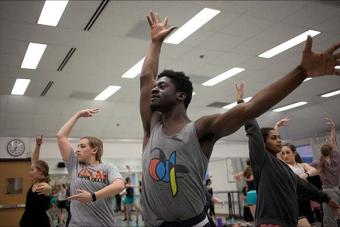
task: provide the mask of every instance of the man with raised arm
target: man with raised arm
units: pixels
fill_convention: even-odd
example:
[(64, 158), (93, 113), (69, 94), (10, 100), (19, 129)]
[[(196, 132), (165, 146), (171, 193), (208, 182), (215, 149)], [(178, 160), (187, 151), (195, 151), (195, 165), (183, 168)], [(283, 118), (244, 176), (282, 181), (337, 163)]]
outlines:
[(188, 117), (186, 111), (191, 99), (193, 88), (189, 78), (182, 72), (176, 72), (168, 69), (158, 75), (158, 67), (161, 48), (163, 41), (176, 27), (168, 27), (168, 19), (161, 20), (157, 14), (151, 12), (147, 17), (151, 30), (151, 44), (144, 62), (140, 79), (140, 109), (144, 132), (143, 143), (143, 171), (142, 210), (144, 221), (147, 226), (210, 226), (204, 210), (205, 199), (203, 181), (214, 145), (217, 140), (234, 132), (240, 128), (246, 120), (258, 117), (280, 101), (301, 84), (307, 76), (314, 77), (329, 74), (335, 74), (340, 75), (340, 71), (334, 69), (340, 56), (332, 53), (340, 46), (340, 42), (323, 53), (316, 54), (311, 51), (312, 39), (308, 37), (301, 63), (285, 76), (257, 93), (249, 102), (239, 105), (224, 113), (204, 116), (192, 122)]

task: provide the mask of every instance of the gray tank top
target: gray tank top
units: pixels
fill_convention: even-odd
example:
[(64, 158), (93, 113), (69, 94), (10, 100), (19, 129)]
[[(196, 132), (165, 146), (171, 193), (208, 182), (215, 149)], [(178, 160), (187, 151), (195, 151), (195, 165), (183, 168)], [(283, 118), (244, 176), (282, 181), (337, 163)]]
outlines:
[(194, 122), (191, 122), (184, 126), (180, 132), (173, 136), (168, 136), (163, 133), (161, 121), (153, 127), (148, 143), (144, 149), (143, 156), (143, 179), (141, 203), (144, 221), (146, 226), (159, 226), (164, 222), (186, 220), (194, 217), (198, 215), (203, 211), (205, 203), (205, 198), (203, 181), (207, 170), (208, 160), (203, 153), (199, 143), (195, 128)]

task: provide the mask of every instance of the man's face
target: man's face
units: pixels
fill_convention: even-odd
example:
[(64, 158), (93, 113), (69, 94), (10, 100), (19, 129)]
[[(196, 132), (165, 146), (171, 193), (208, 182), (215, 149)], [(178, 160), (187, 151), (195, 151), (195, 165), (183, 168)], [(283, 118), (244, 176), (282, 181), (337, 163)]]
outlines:
[(156, 82), (156, 86), (152, 89), (150, 107), (152, 111), (155, 111), (166, 112), (170, 110), (177, 104), (176, 89), (175, 85), (172, 82), (170, 78), (166, 77), (160, 77)]
[(279, 132), (276, 130), (271, 130), (268, 134), (266, 138), (265, 145), (266, 143), (266, 148), (272, 153), (276, 154), (280, 152), (281, 150), (282, 145), (281, 144), (281, 138)]

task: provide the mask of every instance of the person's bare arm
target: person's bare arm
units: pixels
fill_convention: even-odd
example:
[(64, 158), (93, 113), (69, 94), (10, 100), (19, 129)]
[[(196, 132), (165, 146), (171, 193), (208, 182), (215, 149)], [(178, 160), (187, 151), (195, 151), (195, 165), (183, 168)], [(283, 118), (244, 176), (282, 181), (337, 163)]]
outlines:
[(158, 15), (152, 12), (151, 11), (147, 18), (148, 22), (150, 26), (151, 32), (151, 43), (147, 54), (144, 61), (141, 73), (140, 80), (140, 111), (144, 132), (143, 147), (146, 145), (149, 137), (152, 126), (152, 117), (154, 113), (151, 111), (150, 106), (151, 92), (156, 83), (155, 81), (157, 76), (159, 63), (159, 58), (162, 44), (165, 37), (173, 31), (176, 27), (168, 27), (168, 20), (167, 16), (162, 22)]
[(126, 165), (126, 167), (128, 171), (128, 176), (131, 181), (131, 175), (132, 177), (131, 170), (131, 169), (129, 165)]
[(32, 155), (31, 162), (33, 163), (39, 160), (40, 152), (41, 145), (43, 142), (43, 135), (39, 135), (41, 136), (37, 136), (36, 139), (36, 144)]
[(336, 134), (336, 130), (334, 121), (330, 118), (329, 117), (325, 117), (324, 120), (327, 126), (328, 125), (330, 128), (330, 143), (332, 147), (333, 151), (338, 150), (337, 143)]
[[(110, 184), (99, 190), (95, 192), (93, 192), (95, 195), (97, 200), (99, 200), (108, 197), (112, 197), (117, 194), (121, 192), (124, 188), (124, 183), (122, 179), (116, 179)], [(71, 196), (66, 199), (71, 200), (77, 200), (83, 203), (90, 202), (92, 201), (92, 197), (91, 192), (85, 190), (77, 189), (77, 194)]]
[(50, 186), (49, 184), (45, 182), (40, 182), (42, 183), (39, 183), (36, 189), (36, 191), (39, 195), (44, 194), (42, 195), (49, 196), (51, 194), (52, 190), (51, 184)]
[(286, 126), (288, 125), (288, 121), (291, 120), (287, 117), (289, 116), (285, 117), (281, 119), (277, 122), (275, 123), (274, 128), (275, 130), (279, 130), (280, 127)]
[(301, 163), (307, 175), (307, 177), (309, 177), (317, 175), (317, 169), (306, 163)]
[(213, 137), (216, 140), (232, 133), (239, 129), (246, 120), (255, 118), (267, 111), (289, 94), (301, 84), (306, 77), (316, 77), (326, 75), (340, 75), (340, 70), (334, 67), (339, 64), (336, 60), (340, 59), (340, 54), (332, 54), (340, 47), (340, 43), (338, 43), (322, 53), (314, 53), (311, 51), (312, 45), (312, 38), (308, 36), (300, 65), (285, 76), (258, 92), (249, 102), (240, 104), (223, 114), (220, 114), (205, 116), (196, 121), (196, 130), (199, 138)]
[(80, 117), (91, 117), (100, 110), (98, 109), (87, 109), (79, 111), (72, 116), (57, 133), (57, 141), (61, 155), (64, 161), (68, 161), (72, 150), (72, 146), (69, 140), (69, 136), (71, 131), (76, 123)]

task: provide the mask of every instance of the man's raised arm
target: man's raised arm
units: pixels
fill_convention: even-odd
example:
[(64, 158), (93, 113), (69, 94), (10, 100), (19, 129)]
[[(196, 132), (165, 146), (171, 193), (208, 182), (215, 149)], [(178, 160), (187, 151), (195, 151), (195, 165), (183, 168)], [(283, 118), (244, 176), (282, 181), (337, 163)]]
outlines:
[(306, 77), (315, 77), (327, 75), (340, 75), (340, 70), (335, 68), (335, 66), (339, 65), (340, 53), (333, 54), (340, 47), (340, 43), (335, 44), (330, 48), (322, 53), (316, 53), (312, 52), (312, 39), (309, 35), (304, 49), (301, 62), (298, 66), (285, 76), (258, 92), (249, 102), (238, 105), (230, 110), (223, 114), (212, 116), (206, 116), (199, 120), (202, 127), (199, 128), (204, 128), (204, 133), (210, 135), (214, 135), (215, 140), (232, 133), (239, 129), (246, 120), (255, 118), (263, 114), (288, 95), (300, 85)]
[(140, 112), (142, 120), (144, 132), (144, 138), (143, 145), (145, 146), (147, 142), (150, 133), (151, 127), (152, 112), (150, 108), (150, 101), (152, 88), (155, 86), (155, 81), (157, 76), (159, 63), (159, 58), (162, 44), (165, 37), (173, 31), (176, 27), (169, 27), (167, 23), (168, 21), (167, 16), (162, 22), (158, 15), (152, 12), (146, 17), (150, 26), (151, 32), (151, 43), (147, 54), (145, 58), (141, 73), (140, 80)]

